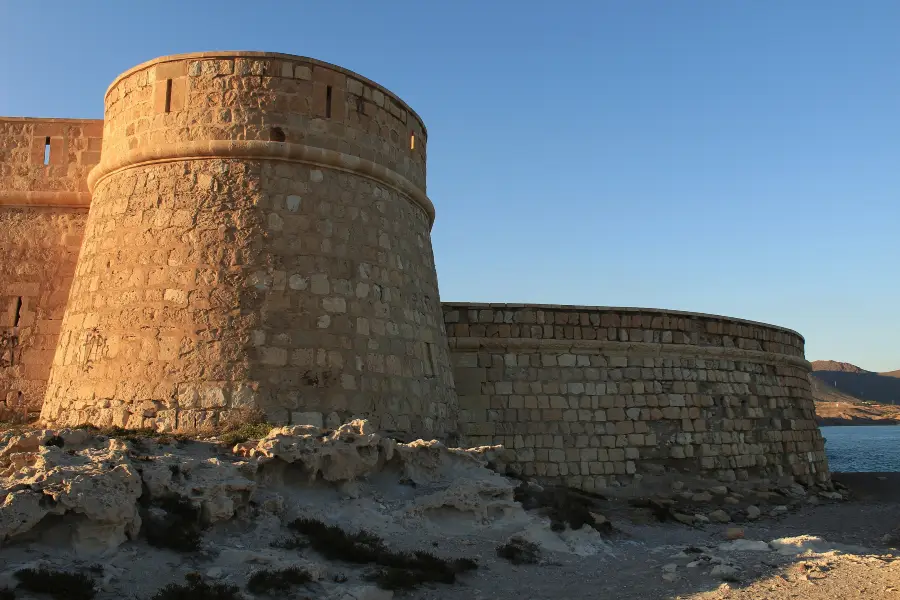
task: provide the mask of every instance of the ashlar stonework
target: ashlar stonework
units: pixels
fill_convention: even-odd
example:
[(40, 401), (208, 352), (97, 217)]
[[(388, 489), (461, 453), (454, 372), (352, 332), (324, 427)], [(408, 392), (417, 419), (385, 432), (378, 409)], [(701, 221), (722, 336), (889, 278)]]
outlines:
[(211, 52), (160, 57), (116, 77), (106, 93), (104, 120), (0, 118), (0, 419), (40, 410), (43, 422), (58, 427), (82, 424), (197, 430), (260, 417), (279, 424), (333, 428), (358, 417), (395, 438), (436, 438), (507, 447), (501, 462), (523, 474), (593, 490), (642, 475), (675, 470), (721, 479), (790, 478), (811, 482), (829, 479), (822, 438), (815, 424), (802, 337), (790, 330), (723, 317), (646, 309), (440, 303), (430, 232), (436, 213), (426, 194), (427, 131), (420, 117), (396, 95), (366, 78), (334, 65), (294, 55), (254, 52)]

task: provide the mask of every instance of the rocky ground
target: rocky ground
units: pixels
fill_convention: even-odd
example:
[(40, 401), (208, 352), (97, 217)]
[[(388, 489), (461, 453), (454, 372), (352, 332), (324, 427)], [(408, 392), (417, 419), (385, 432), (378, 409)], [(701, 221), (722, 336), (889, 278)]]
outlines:
[(366, 422), (356, 421), (328, 433), (308, 427), (277, 428), (262, 439), (233, 445), (214, 438), (200, 441), (91, 430), (22, 430), (0, 433), (0, 598), (252, 599), (269, 597), (343, 600), (611, 598), (628, 599), (900, 598), (900, 566), (893, 545), (900, 544), (900, 479), (894, 474), (838, 474), (834, 489), (735, 483), (724, 485), (646, 477), (639, 488), (618, 487), (601, 497), (501, 476), (503, 448), (449, 449), (436, 442), (397, 443), (369, 431)]

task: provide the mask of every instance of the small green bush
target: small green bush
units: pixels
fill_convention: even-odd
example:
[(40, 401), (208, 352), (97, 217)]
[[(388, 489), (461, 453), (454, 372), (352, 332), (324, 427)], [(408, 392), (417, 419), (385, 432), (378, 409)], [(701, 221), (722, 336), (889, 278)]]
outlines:
[(310, 546), (325, 558), (359, 564), (373, 564), (382, 567), (369, 578), (384, 589), (399, 590), (412, 589), (423, 583), (433, 582), (453, 584), (458, 574), (477, 568), (477, 563), (469, 559), (446, 560), (425, 552), (406, 553), (393, 551), (387, 548), (381, 538), (367, 531), (348, 533), (336, 526), (328, 525), (312, 519), (298, 519), (289, 524), (290, 528), (306, 536), (310, 541)]
[(540, 556), (540, 550), (537, 544), (528, 541), (518, 537), (513, 537), (508, 542), (497, 547), (496, 552), (498, 557), (503, 558), (516, 565), (529, 564), (537, 564)]
[(275, 571), (265, 570), (255, 572), (248, 581), (247, 586), (247, 590), (254, 594), (266, 594), (274, 592), (288, 592), (293, 586), (305, 584), (312, 581), (312, 576), (306, 571), (298, 567), (291, 567), (289, 568)]
[(173, 496), (157, 500), (154, 504), (166, 512), (164, 518), (153, 515), (147, 510), (143, 516), (144, 521), (142, 530), (148, 543), (154, 547), (170, 549), (180, 552), (193, 552), (199, 550), (202, 538), (200, 519), (200, 510), (185, 498)]
[(185, 576), (186, 584), (169, 584), (158, 591), (150, 600), (245, 600), (238, 587), (221, 583), (206, 583), (198, 574), (190, 574)]
[(289, 550), (297, 550), (305, 548), (309, 546), (309, 543), (296, 536), (294, 537), (288, 537), (270, 542), (270, 547), (275, 548)]
[(275, 426), (268, 423), (245, 423), (233, 429), (224, 431), (219, 437), (220, 441), (228, 446), (232, 446), (252, 439), (256, 440), (264, 438)]
[(43, 567), (39, 569), (24, 569), (16, 572), (15, 576), (20, 582), (18, 587), (37, 594), (45, 594), (57, 600), (90, 600), (95, 597), (94, 580), (90, 577), (81, 573), (72, 573), (61, 571), (54, 571)]

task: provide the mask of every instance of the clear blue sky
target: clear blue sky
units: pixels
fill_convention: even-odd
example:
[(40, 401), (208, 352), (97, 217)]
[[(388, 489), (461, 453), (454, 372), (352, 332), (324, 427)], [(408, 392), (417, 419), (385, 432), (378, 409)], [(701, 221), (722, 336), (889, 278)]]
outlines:
[(900, 1), (801, 0), (774, 2), (691, 0), (547, 2), (370, 0), (354, 2), (182, 1), (0, 1), (0, 115), (101, 118), (103, 91), (119, 72), (158, 55), (205, 50), (269, 50), (311, 56), (348, 67), (394, 90), (422, 115), (429, 129), (429, 194), (438, 209), (433, 236), (442, 296), (446, 300), (563, 303), (657, 307), (716, 313), (785, 325), (806, 335), (808, 359), (842, 359), (875, 371), (900, 368)]

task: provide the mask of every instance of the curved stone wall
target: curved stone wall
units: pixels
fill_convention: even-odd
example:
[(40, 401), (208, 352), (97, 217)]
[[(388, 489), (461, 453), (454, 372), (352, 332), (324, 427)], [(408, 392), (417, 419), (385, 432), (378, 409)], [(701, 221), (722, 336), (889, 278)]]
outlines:
[(502, 444), (511, 450), (509, 464), (526, 475), (564, 480), (569, 485), (592, 491), (637, 474), (657, 474), (669, 469), (727, 481), (788, 476), (807, 482), (827, 481), (828, 473), (823, 440), (816, 424), (802, 337), (793, 331), (752, 322), (707, 315), (648, 309), (564, 306), (447, 303), (443, 305), (459, 401), (461, 432), (468, 444)]
[(41, 418), (56, 424), (94, 423), (133, 427), (198, 428), (246, 418), (247, 411), (259, 409), (273, 422), (335, 424), (356, 415), (374, 420), (383, 430), (439, 438), (455, 430), (456, 405), (430, 239), (433, 211), (425, 193), (424, 127), (412, 111), (384, 89), (343, 69), (301, 57), (259, 53), (205, 53), (161, 58), (132, 69), (114, 82), (107, 95), (103, 155), (89, 178), (94, 196)]

